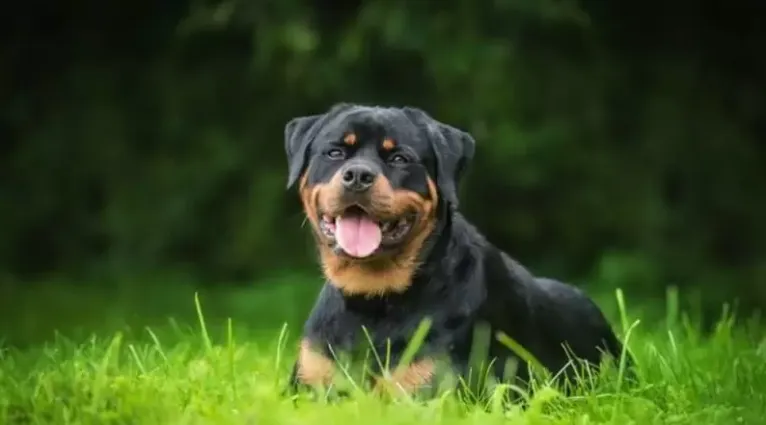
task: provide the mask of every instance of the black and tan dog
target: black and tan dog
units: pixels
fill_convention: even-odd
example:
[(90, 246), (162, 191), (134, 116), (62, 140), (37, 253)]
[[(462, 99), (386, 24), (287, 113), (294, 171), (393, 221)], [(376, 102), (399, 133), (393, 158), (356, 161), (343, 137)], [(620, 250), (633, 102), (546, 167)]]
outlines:
[[(426, 316), (432, 324), (416, 359), (392, 377), (399, 388), (411, 392), (430, 383), (437, 358), (447, 357), (458, 375), (467, 373), (475, 324), (481, 323), (516, 340), (554, 374), (566, 366), (572, 354), (597, 366), (604, 352), (618, 358), (623, 348), (598, 307), (578, 289), (551, 279), (538, 278), (484, 238), (458, 211), (458, 182), (474, 154), (475, 142), (471, 135), (434, 119), (420, 109), (339, 104), (324, 114), (294, 118), (285, 127), (285, 145), (289, 166), (288, 189), (298, 183), (300, 198), (314, 234), (326, 282), (305, 325), (298, 358), (292, 374), (292, 384), (329, 385), (335, 370), (334, 353), (346, 351), (370, 338), (375, 350), (389, 355), (395, 365), (416, 328)], [(493, 339), (488, 351), (495, 375), (500, 379), (508, 359), (519, 359), (512, 351)], [(522, 380), (528, 379), (522, 366), (517, 376)]]

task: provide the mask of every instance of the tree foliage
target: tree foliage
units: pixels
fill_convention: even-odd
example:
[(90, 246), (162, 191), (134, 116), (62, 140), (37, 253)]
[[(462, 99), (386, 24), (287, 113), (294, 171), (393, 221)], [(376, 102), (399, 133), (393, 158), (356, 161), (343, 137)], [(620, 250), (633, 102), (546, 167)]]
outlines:
[(138, 3), (115, 12), (107, 6), (82, 4), (75, 12), (52, 2), (49, 9), (19, 5), (19, 19), (2, 49), (8, 63), (0, 77), (9, 99), (3, 115), (0, 180), (0, 268), (23, 277), (42, 272), (124, 271), (178, 268), (203, 276), (254, 278), (281, 268), (315, 267), (296, 196), (284, 190), (286, 168), (282, 140), (283, 125), (291, 116), (321, 112), (336, 101), (418, 105), (442, 120), (474, 133), (478, 152), (462, 190), (463, 210), (493, 241), (540, 272), (593, 281), (651, 296), (661, 293), (666, 283), (701, 287), (715, 303), (723, 296), (740, 296), (753, 305), (766, 301), (766, 169), (764, 83), (766, 69), (759, 46), (766, 37), (744, 2), (723, 10), (695, 3), (504, 0), (417, 2), (394, 0), (311, 2), (303, 0), (169, 2), (153, 9)]

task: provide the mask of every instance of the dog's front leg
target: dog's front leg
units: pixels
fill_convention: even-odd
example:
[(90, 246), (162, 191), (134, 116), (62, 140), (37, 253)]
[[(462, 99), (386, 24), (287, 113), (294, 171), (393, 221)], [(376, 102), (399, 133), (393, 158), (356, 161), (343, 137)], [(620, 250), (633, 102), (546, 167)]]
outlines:
[(429, 357), (424, 357), (418, 359), (407, 365), (401, 365), (389, 373), (385, 372), (376, 378), (375, 383), (374, 391), (379, 394), (385, 394), (394, 395), (401, 394), (412, 395), (431, 384), (435, 373), (436, 365), (435, 360)]
[(328, 350), (321, 348), (315, 343), (306, 338), (301, 341), (298, 357), (291, 378), (297, 385), (303, 384), (313, 387), (329, 387), (332, 383), (333, 378), (335, 374), (335, 363), (328, 354)]

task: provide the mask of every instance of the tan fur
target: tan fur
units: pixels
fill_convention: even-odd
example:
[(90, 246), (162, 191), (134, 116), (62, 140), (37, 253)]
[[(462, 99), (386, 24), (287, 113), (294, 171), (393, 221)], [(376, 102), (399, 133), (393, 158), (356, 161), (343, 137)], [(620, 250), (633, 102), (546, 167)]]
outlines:
[(300, 178), (299, 191), (304, 211), (312, 225), (316, 229), (318, 229), (319, 218), (316, 209), (317, 203), (317, 198), (323, 185), (318, 185), (311, 188), (307, 187), (307, 174), (305, 174)]
[(396, 142), (393, 139), (389, 138), (385, 138), (382, 143), (382, 147), (385, 151), (389, 151), (393, 150), (396, 146)]
[(351, 146), (355, 145), (357, 141), (357, 139), (356, 134), (352, 133), (347, 133), (344, 137), (343, 141), (346, 145)]
[(329, 386), (335, 373), (335, 365), (332, 360), (313, 349), (310, 342), (305, 339), (301, 341), (298, 359), (298, 365), (297, 376), (299, 380), (305, 384), (316, 386)]
[(434, 374), (435, 368), (435, 362), (431, 359), (424, 359), (401, 369), (394, 371), (390, 377), (382, 377), (377, 380), (375, 388), (375, 392), (399, 393), (403, 391), (407, 394), (412, 394), (419, 389), (430, 382)]
[(319, 231), (319, 218), (317, 208), (326, 212), (337, 212), (343, 207), (340, 203), (341, 185), (341, 178), (338, 172), (329, 183), (317, 185), (310, 188), (306, 186), (306, 175), (301, 179), (300, 188), (301, 197), (306, 215), (314, 228), (318, 243), (323, 272), (331, 283), (348, 294), (360, 294), (373, 295), (394, 292), (403, 292), (410, 286), (412, 276), (418, 266), (418, 254), (425, 240), (431, 233), (435, 225), (435, 217), (438, 194), (434, 183), (429, 177), (428, 182), (430, 197), (426, 199), (411, 191), (393, 189), (387, 179), (380, 177), (376, 180), (371, 190), (370, 210), (382, 218), (395, 218), (411, 211), (418, 211), (418, 217), (402, 250), (392, 257), (358, 260), (339, 256), (324, 242), (324, 238)]

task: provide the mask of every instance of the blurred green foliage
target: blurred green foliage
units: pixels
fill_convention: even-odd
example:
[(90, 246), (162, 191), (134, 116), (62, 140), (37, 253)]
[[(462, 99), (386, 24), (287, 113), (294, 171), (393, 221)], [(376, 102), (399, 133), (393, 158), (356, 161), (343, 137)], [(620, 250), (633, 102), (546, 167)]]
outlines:
[[(23, 279), (49, 273), (119, 275), (171, 269), (214, 280), (260, 279), (284, 269), (318, 271), (296, 195), (285, 192), (286, 165), (282, 139), (283, 125), (292, 116), (317, 113), (340, 101), (420, 106), (440, 119), (474, 133), (478, 152), (462, 190), (463, 210), (494, 242), (539, 272), (610, 287), (621, 286), (634, 296), (662, 296), (666, 284), (699, 288), (717, 308), (722, 297), (740, 297), (750, 308), (766, 302), (766, 172), (764, 81), (766, 70), (759, 47), (766, 38), (742, 6), (723, 11), (694, 3), (665, 6), (656, 1), (635, 3), (522, 0), (419, 2), (377, 0), (324, 2), (223, 0), (168, 3), (157, 10), (139, 3), (116, 12), (85, 3), (62, 24), (40, 24), (50, 32), (16, 29), (3, 51), (10, 60), (0, 73), (1, 89), (9, 96), (2, 117), (0, 156), (0, 269)], [(44, 13), (29, 6), (24, 16), (31, 19)], [(49, 16), (65, 9), (52, 3)]]

